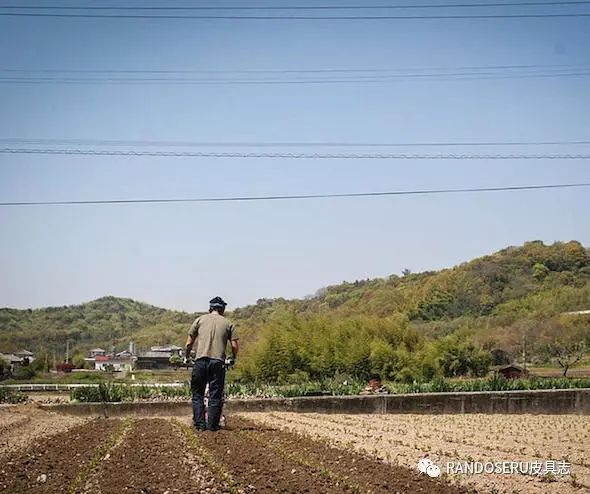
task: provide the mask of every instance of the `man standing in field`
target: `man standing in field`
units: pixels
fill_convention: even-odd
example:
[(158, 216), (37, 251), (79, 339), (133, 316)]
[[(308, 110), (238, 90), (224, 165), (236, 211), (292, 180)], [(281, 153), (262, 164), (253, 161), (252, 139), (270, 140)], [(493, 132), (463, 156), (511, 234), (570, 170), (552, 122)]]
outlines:
[[(191, 326), (186, 344), (186, 358), (188, 359), (194, 344), (196, 343), (196, 358), (193, 368), (191, 382), (193, 417), (194, 426), (199, 430), (218, 431), (222, 410), (222, 402), (225, 379), (225, 364), (227, 343), (231, 341), (232, 357), (229, 361), (230, 367), (234, 363), (239, 350), (237, 333), (232, 323), (223, 316), (227, 303), (220, 297), (216, 297), (209, 301), (209, 313), (197, 318)], [(207, 383), (209, 387), (209, 397), (207, 423), (205, 419), (204, 394)]]

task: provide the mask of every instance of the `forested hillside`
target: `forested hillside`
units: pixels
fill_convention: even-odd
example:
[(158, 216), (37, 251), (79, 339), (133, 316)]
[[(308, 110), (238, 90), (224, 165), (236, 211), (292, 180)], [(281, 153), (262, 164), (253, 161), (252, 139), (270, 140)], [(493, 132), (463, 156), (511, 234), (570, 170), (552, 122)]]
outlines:
[[(314, 297), (305, 300), (287, 301), (283, 299), (261, 300), (255, 305), (236, 310), (235, 314), (242, 318), (250, 319), (255, 323), (262, 321), (277, 309), (289, 307), (303, 313), (330, 313), (345, 317), (362, 314), (384, 316), (399, 313), (407, 314), (410, 319), (418, 321), (431, 321), (468, 316), (490, 315), (501, 305), (507, 302), (524, 298), (532, 294), (544, 292), (551, 298), (551, 291), (567, 287), (582, 288), (590, 282), (590, 253), (578, 242), (558, 243), (548, 246), (537, 240), (519, 247), (509, 247), (494, 254), (473, 260), (450, 269), (416, 274), (408, 273), (404, 276), (393, 275), (387, 278), (371, 279), (344, 283), (320, 289)], [(568, 307), (553, 308), (558, 311), (572, 309), (579, 303), (574, 298)]]
[[(520, 359), (523, 337), (528, 339), (528, 359), (541, 362), (554, 358), (548, 345), (561, 345), (579, 351), (579, 343), (589, 342), (590, 318), (563, 315), (567, 312), (590, 309), (590, 252), (577, 241), (548, 245), (533, 241), (441, 271), (395, 275), (386, 278), (348, 282), (320, 289), (315, 296), (300, 300), (262, 299), (254, 305), (234, 310), (230, 315), (240, 327), (244, 351), (238, 373), (245, 379), (296, 380), (340, 373), (362, 375), (377, 372), (393, 380), (428, 379), (438, 375), (482, 374), (491, 363)], [(43, 348), (63, 351), (67, 338), (80, 351), (96, 345), (110, 347), (113, 341), (120, 347), (133, 339), (140, 347), (173, 342), (180, 345), (195, 315), (162, 309), (128, 299), (106, 297), (86, 304), (33, 310), (0, 309), (0, 351), (28, 347), (38, 351)]]
[(114, 342), (118, 350), (132, 340), (142, 347), (173, 342), (178, 343), (179, 335), (186, 333), (187, 327), (194, 319), (195, 315), (161, 308), (129, 299), (107, 296), (85, 304), (29, 310), (0, 309), (0, 351), (10, 351), (24, 347), (38, 352), (43, 349), (56, 350), (59, 356), (65, 351), (66, 340), (70, 339), (71, 349), (85, 352), (92, 347), (99, 346), (109, 350)]

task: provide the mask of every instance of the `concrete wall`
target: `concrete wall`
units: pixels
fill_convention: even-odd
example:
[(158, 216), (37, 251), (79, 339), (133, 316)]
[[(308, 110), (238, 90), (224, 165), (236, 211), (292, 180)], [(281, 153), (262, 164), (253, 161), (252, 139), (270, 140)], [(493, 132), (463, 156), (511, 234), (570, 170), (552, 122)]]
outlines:
[[(390, 413), (453, 414), (457, 413), (564, 414), (590, 415), (590, 389), (571, 389), (566, 390), (513, 391), (501, 392), (434, 393), (420, 394), (326, 397), (276, 398), (262, 399), (242, 399), (228, 400), (224, 408), (227, 413), (267, 411), (283, 411), (329, 413), (372, 413), (383, 414)], [(190, 414), (190, 402), (93, 403), (41, 405), (43, 409), (78, 415), (95, 415), (112, 416), (131, 415), (146, 416), (183, 415)]]

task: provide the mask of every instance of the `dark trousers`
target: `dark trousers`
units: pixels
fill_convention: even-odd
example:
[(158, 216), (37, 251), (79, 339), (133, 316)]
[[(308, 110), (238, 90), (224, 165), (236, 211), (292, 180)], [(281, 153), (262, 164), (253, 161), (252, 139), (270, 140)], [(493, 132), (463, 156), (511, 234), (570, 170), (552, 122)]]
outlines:
[[(194, 363), (191, 380), (193, 416), (193, 422), (196, 427), (201, 429), (218, 430), (222, 411), (223, 400), (223, 393), (225, 378), (225, 369), (224, 364), (221, 360), (206, 358), (200, 358)], [(205, 420), (204, 392), (207, 384), (209, 384), (209, 398), (208, 403), (207, 424)]]

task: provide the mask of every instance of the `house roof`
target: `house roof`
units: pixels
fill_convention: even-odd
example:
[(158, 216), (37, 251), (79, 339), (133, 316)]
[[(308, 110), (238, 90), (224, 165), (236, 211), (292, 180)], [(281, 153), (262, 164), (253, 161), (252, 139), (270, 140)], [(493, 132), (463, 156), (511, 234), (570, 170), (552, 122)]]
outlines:
[(175, 345), (170, 345), (166, 346), (154, 346), (149, 349), (153, 352), (169, 352), (182, 350), (182, 347)]
[(10, 362), (11, 364), (16, 363), (20, 363), (24, 360), (22, 358), (17, 356), (13, 354), (0, 354), (0, 358)]
[(106, 352), (106, 350), (99, 348), (94, 348), (96, 349), (91, 349), (90, 352), (98, 353), (99, 352)]
[(111, 357), (104, 355), (105, 356), (99, 355), (95, 357), (95, 361), (98, 362), (102, 362), (109, 361)]
[(23, 349), (16, 352), (15, 351), (15, 355), (22, 356), (33, 356), (34, 354), (34, 353), (29, 351), (25, 349)]
[(590, 315), (590, 310), (578, 310), (580, 311), (566, 312), (565, 311), (564, 315)]
[(148, 352), (143, 352), (138, 355), (138, 359), (143, 359), (147, 358), (152, 359), (156, 358), (157, 359), (166, 359), (166, 360), (170, 358), (171, 354), (170, 352), (158, 351), (146, 351)]
[(102, 363), (113, 364), (111, 365), (120, 364), (127, 364), (131, 361), (128, 359), (123, 359), (113, 358), (115, 359), (102, 360), (98, 360), (97, 358), (96, 362)]
[(509, 364), (509, 365), (502, 366), (497, 370), (500, 371), (508, 370), (512, 369), (520, 371), (521, 371), (525, 370), (521, 367), (517, 365), (513, 364)]

